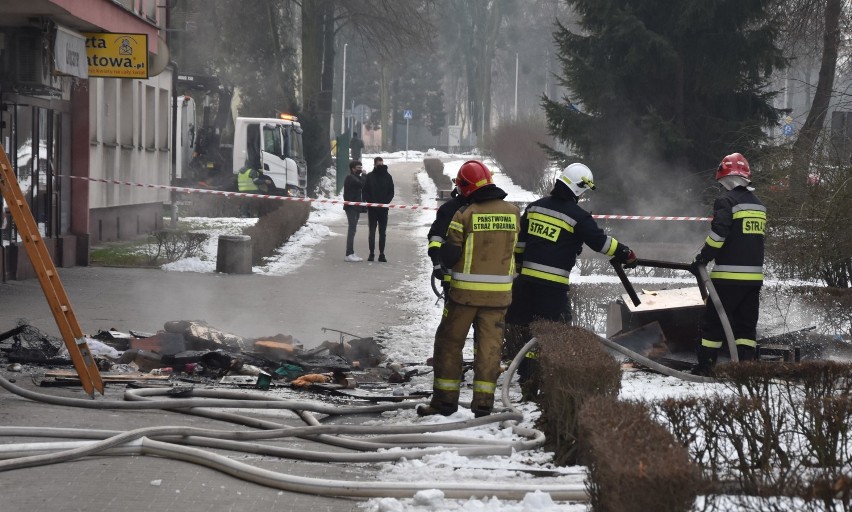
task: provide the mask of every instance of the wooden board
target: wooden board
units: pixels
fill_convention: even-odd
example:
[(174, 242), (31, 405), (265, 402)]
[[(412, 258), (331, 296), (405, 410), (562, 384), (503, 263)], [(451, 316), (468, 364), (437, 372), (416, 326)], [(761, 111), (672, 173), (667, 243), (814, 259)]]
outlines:
[[(147, 373), (136, 372), (132, 373), (101, 373), (102, 380), (105, 382), (125, 382), (141, 380), (146, 380), (165, 381), (169, 379), (169, 375), (154, 375)], [(79, 379), (75, 370), (53, 370), (45, 373), (44, 378)]]

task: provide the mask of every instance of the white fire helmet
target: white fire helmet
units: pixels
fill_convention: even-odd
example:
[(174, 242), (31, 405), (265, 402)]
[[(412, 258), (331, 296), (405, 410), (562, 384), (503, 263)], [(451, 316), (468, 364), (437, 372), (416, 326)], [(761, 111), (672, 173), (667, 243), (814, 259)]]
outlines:
[(564, 169), (558, 179), (570, 189), (575, 196), (580, 197), (588, 190), (595, 190), (592, 171), (586, 165), (579, 163), (572, 163)]

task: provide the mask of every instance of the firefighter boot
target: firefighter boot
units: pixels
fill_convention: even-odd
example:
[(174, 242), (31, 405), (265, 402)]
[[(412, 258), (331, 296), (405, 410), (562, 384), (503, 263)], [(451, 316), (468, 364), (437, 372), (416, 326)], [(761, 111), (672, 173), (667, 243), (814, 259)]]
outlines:
[(436, 415), (441, 414), (439, 415), (447, 416), (451, 415), (458, 410), (458, 405), (454, 403), (440, 402), (433, 402), (428, 405), (422, 404), (416, 408), (417, 415), (422, 417)]
[(475, 392), (471, 404), (471, 410), (476, 418), (480, 417), (490, 415), (493, 409), (494, 393), (485, 393)]
[(756, 352), (755, 348), (750, 346), (744, 345), (737, 345), (737, 353), (739, 361), (750, 361), (756, 359)]
[(448, 416), (454, 413), (458, 410), (458, 406), (459, 392), (449, 392), (445, 390), (434, 390), (431, 401), (429, 405), (419, 405), (416, 410), (419, 416), (429, 416), (439, 414), (444, 416)]
[(692, 371), (693, 374), (701, 376), (713, 376), (713, 368), (716, 363), (718, 349), (715, 349), (703, 346), (699, 346), (698, 350), (697, 350), (698, 364)]

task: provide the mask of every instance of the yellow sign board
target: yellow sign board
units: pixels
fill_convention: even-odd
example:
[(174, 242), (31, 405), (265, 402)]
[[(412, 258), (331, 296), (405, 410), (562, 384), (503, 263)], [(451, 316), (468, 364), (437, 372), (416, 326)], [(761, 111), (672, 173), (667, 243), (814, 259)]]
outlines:
[(82, 33), (86, 38), (86, 47), (89, 77), (124, 78), (148, 78), (148, 45), (147, 34), (95, 33)]

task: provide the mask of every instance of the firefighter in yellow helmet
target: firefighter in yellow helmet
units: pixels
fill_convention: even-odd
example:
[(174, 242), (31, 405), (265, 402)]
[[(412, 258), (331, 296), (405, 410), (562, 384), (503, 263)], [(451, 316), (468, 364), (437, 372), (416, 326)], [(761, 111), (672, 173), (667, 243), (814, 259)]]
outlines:
[(474, 362), (473, 397), (470, 408), (477, 417), (491, 414), (500, 361), (505, 312), (511, 301), (511, 289), (514, 270), (514, 248), (517, 241), (520, 213), (516, 206), (503, 200), (507, 194), (493, 183), (490, 171), (480, 161), (467, 161), (460, 167), (455, 183), (459, 191), (470, 202), (456, 211), (447, 231), (446, 242), (441, 246), (440, 253), (443, 264), (452, 270), (452, 278), (442, 320), (436, 332), (433, 359), (434, 371), (433, 394), (429, 406), (421, 405), (416, 412), (422, 416), (438, 414), (449, 415), (457, 411), (463, 370), (462, 349), (471, 326), (475, 324), (477, 333)]

